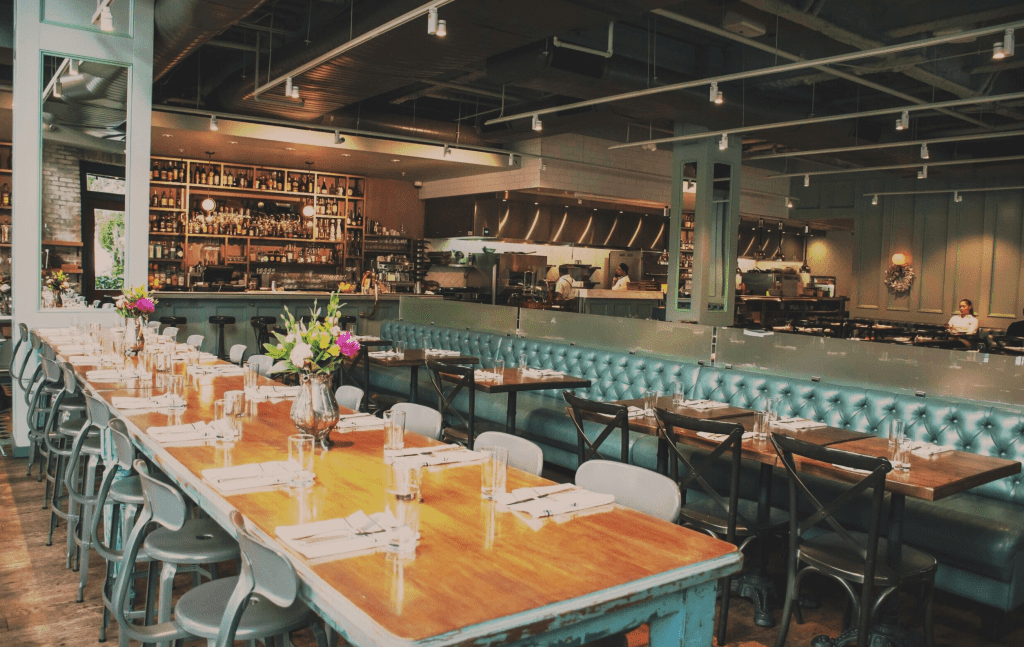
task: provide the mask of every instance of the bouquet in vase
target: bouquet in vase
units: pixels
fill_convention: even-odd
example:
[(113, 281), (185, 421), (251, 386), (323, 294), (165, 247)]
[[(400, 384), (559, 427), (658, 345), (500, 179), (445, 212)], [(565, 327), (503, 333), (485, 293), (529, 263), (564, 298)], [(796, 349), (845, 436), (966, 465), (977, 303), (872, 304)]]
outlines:
[(56, 270), (51, 272), (48, 277), (44, 275), (44, 287), (48, 290), (52, 292), (56, 297), (71, 287), (64, 272), (60, 270)]
[(342, 331), (338, 324), (340, 314), (339, 293), (331, 294), (324, 318), (320, 321), (320, 309), (314, 304), (308, 325), (296, 320), (286, 307), (283, 317), (286, 334), (274, 333), (278, 343), (265, 343), (266, 354), (277, 361), (272, 372), (314, 375), (330, 375), (347, 359), (355, 357), (361, 347), (348, 331)]
[(147, 288), (142, 286), (131, 288), (126, 288), (122, 291), (122, 295), (115, 301), (115, 309), (121, 316), (127, 319), (132, 318), (143, 318), (147, 317), (154, 312), (157, 301), (149, 295)]

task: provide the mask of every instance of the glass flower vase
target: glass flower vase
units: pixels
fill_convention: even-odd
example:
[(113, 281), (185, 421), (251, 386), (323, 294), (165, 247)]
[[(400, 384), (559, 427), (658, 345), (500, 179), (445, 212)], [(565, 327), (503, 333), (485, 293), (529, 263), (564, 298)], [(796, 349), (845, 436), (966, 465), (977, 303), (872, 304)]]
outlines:
[(139, 316), (137, 317), (126, 317), (125, 320), (123, 343), (124, 353), (127, 356), (135, 356), (144, 349), (145, 342), (144, 335), (146, 324), (146, 316)]
[(330, 437), (330, 432), (339, 419), (339, 410), (331, 386), (331, 374), (301, 374), (299, 390), (290, 410), (290, 416), (295, 426), (305, 433), (318, 436), (321, 446), (326, 450), (334, 444)]

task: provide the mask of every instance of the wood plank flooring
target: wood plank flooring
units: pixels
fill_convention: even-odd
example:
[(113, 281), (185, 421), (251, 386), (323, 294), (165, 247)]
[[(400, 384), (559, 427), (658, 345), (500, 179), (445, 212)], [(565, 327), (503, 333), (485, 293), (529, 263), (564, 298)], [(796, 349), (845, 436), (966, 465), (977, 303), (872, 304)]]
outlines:
[[(41, 510), (43, 484), (25, 476), (27, 460), (0, 457), (0, 562), (0, 647), (80, 647), (97, 645), (102, 602), (99, 594), (104, 564), (97, 554), (92, 555), (84, 603), (75, 603), (79, 574), (64, 568), (65, 525), (57, 529), (52, 546), (45, 546), (50, 511)], [(1024, 613), (1010, 614), (1010, 631), (996, 642), (981, 638), (981, 606), (955, 596), (939, 593), (936, 600), (935, 620), (937, 645), (1024, 645)], [(815, 582), (823, 607), (804, 611), (805, 624), (791, 626), (788, 645), (808, 645), (817, 634), (836, 634), (843, 609), (838, 587)], [(774, 645), (777, 629), (753, 625), (750, 602), (733, 596), (729, 620), (729, 644), (738, 647), (762, 647)], [(911, 597), (907, 596), (903, 622), (911, 628), (921, 627)], [(642, 628), (629, 635), (630, 647), (646, 645), (647, 632)], [(308, 631), (293, 636), (296, 647), (316, 645)], [(191, 577), (179, 576), (176, 589), (179, 593), (191, 585)], [(557, 480), (568, 480), (568, 474), (549, 469), (544, 475)], [(108, 644), (117, 644), (117, 628), (116, 623), (108, 628)], [(779, 574), (780, 555), (774, 550), (772, 573)], [(775, 616), (778, 621), (781, 611), (776, 608)]]

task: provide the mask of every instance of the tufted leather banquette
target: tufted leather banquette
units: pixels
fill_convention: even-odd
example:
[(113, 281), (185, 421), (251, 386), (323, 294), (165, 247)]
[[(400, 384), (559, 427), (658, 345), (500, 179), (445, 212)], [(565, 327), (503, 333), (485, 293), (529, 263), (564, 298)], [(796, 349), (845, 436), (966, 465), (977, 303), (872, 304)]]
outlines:
[[(531, 366), (551, 368), (592, 380), (592, 387), (576, 391), (580, 396), (605, 401), (640, 397), (647, 388), (671, 393), (673, 383), (682, 382), (690, 399), (711, 399), (746, 408), (760, 408), (765, 398), (782, 398), (782, 415), (795, 415), (838, 427), (884, 436), (890, 419), (904, 419), (911, 438), (951, 446), (963, 451), (1018, 460), (1024, 459), (1024, 414), (981, 403), (950, 401), (703, 365), (691, 361), (662, 359), (541, 340), (523, 339), (483, 332), (389, 321), (382, 324), (381, 336), (415, 345), (426, 334), (431, 346), (480, 357), (485, 364), (500, 356), (512, 367), (521, 349), (527, 351)], [(935, 556), (940, 564), (936, 584), (940, 588), (1008, 612), (1024, 602), (1024, 476), (1014, 475), (935, 502), (907, 499), (905, 541)], [(575, 432), (566, 415), (560, 392), (553, 390), (519, 394), (518, 432), (541, 444), (547, 461), (575, 470)], [(371, 377), (374, 390), (402, 396), (408, 393), (408, 372), (374, 370)], [(631, 462), (653, 470), (656, 460), (656, 439), (634, 433), (631, 442)], [(505, 397), (477, 398), (477, 418), (498, 425), (505, 423)], [(423, 404), (435, 404), (427, 376), (421, 376), (420, 395)], [(749, 466), (742, 482), (749, 490), (758, 486), (753, 466)], [(780, 480), (772, 490), (777, 503), (784, 504), (785, 488)], [(818, 480), (818, 488), (835, 487), (827, 481)], [(614, 453), (614, 441), (605, 450)]]

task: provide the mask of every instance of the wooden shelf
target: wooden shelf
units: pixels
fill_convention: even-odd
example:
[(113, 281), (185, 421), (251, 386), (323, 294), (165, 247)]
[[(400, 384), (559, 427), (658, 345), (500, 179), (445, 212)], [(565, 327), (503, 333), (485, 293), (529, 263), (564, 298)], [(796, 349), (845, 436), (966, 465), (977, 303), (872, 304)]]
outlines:
[(82, 247), (83, 243), (79, 241), (46, 240), (42, 240), (41, 244), (45, 246), (77, 247)]
[(175, 212), (184, 213), (188, 210), (182, 208), (178, 208), (156, 207), (150, 206), (149, 209), (150, 211), (169, 212)]

